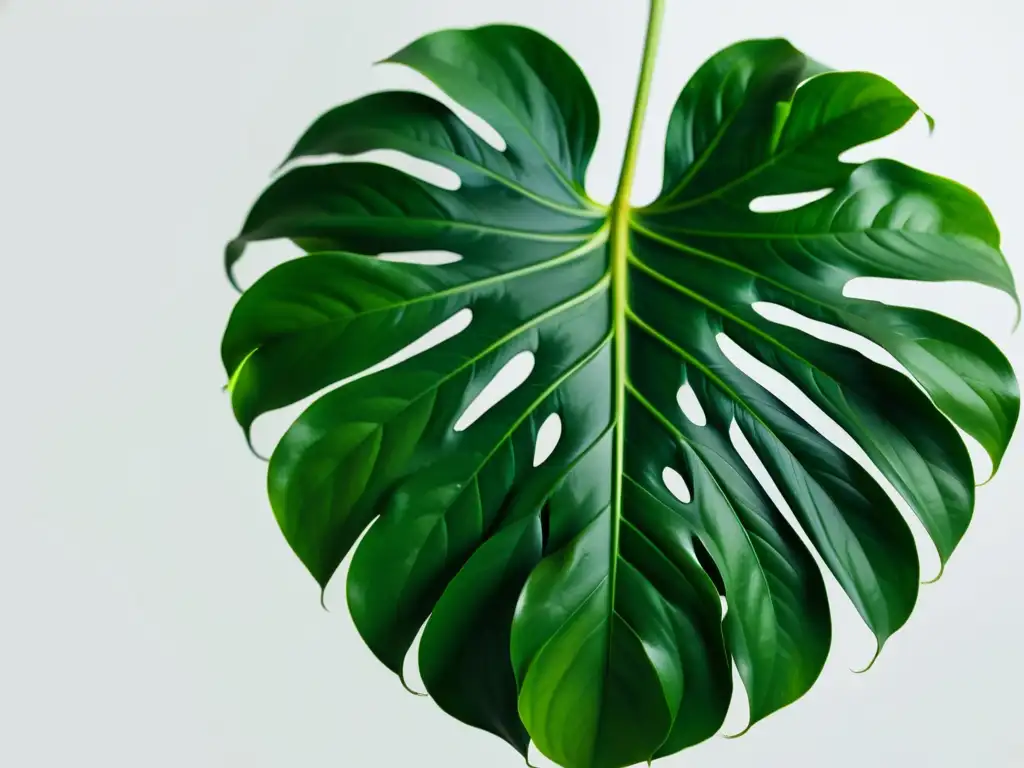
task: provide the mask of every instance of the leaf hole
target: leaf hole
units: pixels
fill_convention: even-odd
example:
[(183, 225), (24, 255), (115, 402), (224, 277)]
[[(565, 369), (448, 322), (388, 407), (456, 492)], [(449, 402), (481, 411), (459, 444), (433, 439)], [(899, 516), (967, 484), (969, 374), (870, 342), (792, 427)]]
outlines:
[(666, 487), (673, 496), (682, 503), (689, 503), (691, 500), (691, 493), (688, 485), (682, 476), (674, 469), (670, 467), (664, 467), (662, 474), (662, 479)]
[[(809, 318), (783, 306), (766, 302), (755, 302), (752, 306), (755, 311), (772, 322), (798, 329), (824, 341), (851, 349), (880, 364), (897, 371), (905, 376), (923, 392), (922, 388), (906, 368), (890, 353), (872, 340), (845, 329)], [(990, 477), (992, 472), (992, 461), (987, 452), (976, 439), (954, 425), (967, 447), (975, 477), (981, 479)]]
[(850, 298), (880, 302), (891, 306), (918, 309), (939, 313), (973, 327), (995, 340), (1009, 340), (1016, 317), (1016, 308), (1012, 299), (1001, 291), (991, 287), (965, 281), (934, 282), (874, 277), (858, 277), (851, 280), (844, 286), (843, 295)]
[(378, 255), (379, 260), (400, 263), (405, 263), (429, 266), (437, 266), (454, 263), (461, 261), (463, 257), (459, 254), (449, 251), (435, 250), (431, 251), (417, 251), (382, 253)]
[(834, 625), (856, 627), (842, 643), (849, 646), (849, 650), (843, 654), (855, 659), (870, 659), (874, 653), (877, 645), (873, 634), (860, 617), (854, 605), (832, 573), (809, 537), (782, 493), (740, 426), (734, 420), (730, 426), (729, 435), (730, 441), (744, 463), (750, 470), (761, 487), (811, 555), (823, 577)]
[(548, 544), (550, 536), (550, 520), (551, 514), (550, 503), (546, 502), (543, 506), (540, 514), (541, 536), (541, 552), (548, 553)]
[(940, 560), (937, 549), (916, 515), (902, 496), (874, 464), (861, 447), (847, 432), (815, 403), (795, 384), (782, 374), (759, 361), (725, 334), (720, 332), (716, 337), (719, 347), (727, 359), (740, 371), (784, 403), (818, 433), (849, 456), (866, 470), (892, 500), (910, 527), (916, 542), (923, 572), (939, 573)]
[(507, 148), (507, 143), (499, 131), (483, 118), (457, 102), (448, 98), (446, 94), (441, 93), (444, 99), (448, 101), (448, 105), (457, 116), (475, 133), (483, 140), (499, 152), (505, 152)]
[(733, 419), (728, 433), (731, 444), (765, 493), (814, 558), (820, 570), (824, 573), (828, 573), (828, 568), (820, 556), (815, 546), (808, 536), (766, 467), (749, 441), (739, 424)]
[(726, 592), (725, 587), (724, 580), (713, 558), (708, 550), (700, 539), (694, 536), (691, 541), (692, 547), (698, 563), (709, 577), (715, 586), (720, 596), (725, 596)]
[(823, 198), (832, 192), (833, 188), (825, 188), (816, 190), (776, 195), (759, 196), (750, 201), (749, 206), (750, 210), (757, 213), (773, 213), (794, 210), (811, 204)]
[(797, 386), (782, 374), (761, 362), (725, 334), (719, 332), (715, 338), (722, 353), (738, 370), (781, 400), (812, 427), (880, 478), (884, 480), (857, 443), (850, 436)]
[(405, 87), (413, 88), (435, 99), (448, 107), (475, 133), (483, 140), (499, 152), (506, 151), (506, 142), (498, 131), (484, 119), (453, 99), (438, 86), (421, 74), (403, 66), (388, 66), (383, 72), (387, 72), (391, 81)]
[(260, 455), (269, 456), (271, 452), (265, 446), (275, 446), (297, 417), (315, 401), (326, 394), (355, 380), (390, 368), (429, 350), (465, 331), (471, 324), (473, 317), (472, 309), (463, 308), (406, 346), (367, 369), (334, 383), (292, 404), (260, 416), (253, 425), (252, 435), (254, 447)]
[(300, 157), (284, 165), (275, 177), (295, 168), (305, 166), (340, 164), (351, 162), (376, 163), (394, 168), (422, 181), (447, 190), (453, 191), (459, 189), (462, 182), (458, 174), (451, 170), (435, 163), (417, 158), (398, 150), (380, 149), (352, 155), (331, 154)]
[(543, 464), (553, 453), (560, 439), (562, 432), (562, 422), (560, 416), (556, 413), (552, 413), (543, 422), (537, 432), (533, 462), (533, 467), (537, 467)]
[(679, 406), (683, 413), (691, 423), (697, 426), (706, 426), (707, 422), (706, 415), (696, 394), (688, 382), (682, 385), (677, 392), (676, 399)]
[(489, 410), (514, 391), (526, 381), (535, 366), (535, 357), (532, 351), (523, 351), (518, 353), (505, 363), (502, 367), (475, 397), (456, 422), (453, 428), (455, 432), (462, 432), (478, 420)]
[(821, 340), (857, 351), (872, 360), (902, 373), (913, 380), (908, 371), (884, 348), (867, 338), (846, 329), (810, 318), (781, 305), (767, 302), (754, 302), (751, 306), (760, 315), (771, 322), (797, 329)]
[(722, 619), (724, 620), (728, 612), (728, 604), (727, 599), (724, 595), (720, 595), (720, 600)]

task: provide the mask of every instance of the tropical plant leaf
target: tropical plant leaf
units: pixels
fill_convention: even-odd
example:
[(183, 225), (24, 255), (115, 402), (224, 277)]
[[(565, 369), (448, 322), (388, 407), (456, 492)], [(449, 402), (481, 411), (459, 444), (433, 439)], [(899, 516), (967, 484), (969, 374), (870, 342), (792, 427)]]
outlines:
[[(506, 25), (436, 32), (387, 59), (418, 71), (499, 132), (507, 146), (496, 150), (439, 101), (410, 91), (373, 94), (337, 108), (315, 121), (287, 159), (392, 149), (455, 171), (462, 186), (450, 191), (378, 163), (340, 162), (295, 167), (271, 183), (226, 251), (229, 274), (250, 241), (289, 237), (308, 252), (267, 272), (239, 298), (222, 341), (233, 411), (247, 434), (257, 416), (318, 393), (274, 449), (267, 476), (271, 505), (289, 544), (323, 588), (357, 541), (348, 575), (348, 602), (356, 627), (377, 657), (397, 674), (420, 628), (419, 664), (428, 693), (452, 716), (503, 737), (525, 755), (531, 739), (544, 754), (567, 768), (614, 768), (677, 752), (716, 733), (726, 716), (735, 663), (748, 696), (751, 724), (802, 696), (823, 669), (832, 628), (822, 573), (805, 545), (739, 453), (737, 428), (765, 468), (810, 542), (882, 645), (909, 618), (921, 576), (911, 531), (888, 493), (867, 470), (736, 365), (735, 349), (783, 374), (854, 440), (920, 519), (946, 563), (971, 521), (975, 481), (960, 429), (983, 445), (997, 468), (1018, 416), (1018, 384), (1004, 355), (980, 333), (940, 314), (848, 297), (843, 288), (854, 277), (978, 282), (1017, 297), (995, 224), (981, 199), (961, 185), (888, 160), (849, 164), (839, 154), (901, 128), (920, 108), (904, 92), (876, 74), (830, 71), (781, 39), (743, 41), (712, 56), (683, 88), (667, 130), (663, 193), (646, 208), (630, 208), (629, 193), (662, 11), (655, 1), (619, 191), (607, 208), (588, 199), (583, 184), (598, 134), (597, 103), (581, 71), (563, 50), (535, 31)], [(773, 304), (867, 338), (894, 355), (905, 373), (762, 315), (757, 303)], [(530, 376), (466, 428), (454, 428), (468, 407), (511, 360), (532, 355)], [(378, 365), (459, 313), (472, 315), (468, 326), (436, 346), (388, 367)], [(759, 197), (820, 190), (828, 193), (794, 210), (761, 214), (750, 206)], [(379, 253), (450, 250), (462, 259), (439, 267), (382, 260)], [(546, 462), (532, 466), (538, 430), (553, 413), (562, 421), (561, 437)], [(677, 396), (687, 386), (706, 416), (700, 425), (684, 415)], [(687, 485), (689, 499), (666, 486), (666, 470)]]

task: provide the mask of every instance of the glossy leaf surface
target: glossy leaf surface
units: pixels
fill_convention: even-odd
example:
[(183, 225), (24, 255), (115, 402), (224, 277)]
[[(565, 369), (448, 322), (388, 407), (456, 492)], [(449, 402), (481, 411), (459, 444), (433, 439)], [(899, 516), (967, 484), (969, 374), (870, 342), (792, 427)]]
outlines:
[[(901, 128), (919, 107), (892, 83), (865, 72), (831, 72), (781, 39), (746, 41), (721, 51), (700, 68), (680, 94), (667, 131), (662, 194), (649, 207), (631, 209), (628, 196), (660, 17), (655, 3), (622, 183), (610, 208), (591, 201), (582, 186), (598, 134), (598, 109), (585, 78), (567, 54), (536, 31), (502, 25), (426, 35), (388, 60), (418, 71), (499, 132), (506, 146), (498, 151), (439, 101), (413, 92), (375, 93), (325, 113), (299, 141), (288, 160), (389, 148), (458, 173), (459, 189), (444, 189), (382, 164), (342, 162), (294, 167), (271, 183), (226, 251), (229, 272), (252, 241), (289, 237), (308, 252), (266, 273), (239, 298), (221, 345), (235, 415), (247, 434), (258, 416), (320, 393), (288, 430), (269, 459), (268, 486), (273, 511), (289, 544), (322, 587), (355, 545), (346, 588), (352, 619), (373, 653), (398, 675), (420, 628), (419, 665), (429, 695), (453, 717), (499, 735), (525, 755), (529, 742), (566, 768), (615, 768), (678, 752), (718, 732), (731, 700), (734, 663), (743, 682), (753, 723), (802, 696), (822, 670), (832, 637), (823, 572), (741, 455), (730, 433), (740, 430), (827, 567), (882, 645), (909, 618), (921, 579), (913, 537), (894, 502), (868, 471), (737, 366), (731, 347), (781, 373), (853, 439), (923, 523), (945, 563), (973, 515), (975, 477), (957, 427), (980, 442), (998, 467), (1020, 408), (1016, 380), (1003, 354), (981, 334), (945, 316), (844, 296), (845, 283), (857, 277), (976, 281), (1016, 296), (994, 222), (981, 199), (962, 186), (891, 161), (841, 163), (840, 153)], [(758, 313), (762, 301), (867, 338), (891, 353), (912, 377)], [(525, 381), (465, 428), (454, 428), (473, 401), (509, 362), (527, 353), (534, 363)], [(388, 358), (459, 314), (472, 313), (468, 326), (426, 351), (340, 386), (334, 385)], [(750, 210), (755, 198), (828, 189), (813, 203), (773, 214)], [(453, 251), (461, 260), (438, 267), (382, 260), (379, 253)], [(562, 433), (550, 457), (533, 467), (538, 430), (553, 413), (560, 417)], [(687, 419), (676, 397), (685, 384), (698, 399), (705, 424)], [(669, 490), (666, 469), (687, 484), (687, 500)]]

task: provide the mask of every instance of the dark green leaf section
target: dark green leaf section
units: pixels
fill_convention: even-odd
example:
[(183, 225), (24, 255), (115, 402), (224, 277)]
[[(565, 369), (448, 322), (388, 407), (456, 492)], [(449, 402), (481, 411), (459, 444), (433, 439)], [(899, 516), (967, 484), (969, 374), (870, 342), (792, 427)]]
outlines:
[[(288, 543), (323, 587), (351, 551), (346, 597), (354, 622), (373, 653), (398, 675), (420, 628), (419, 667), (429, 694), (451, 716), (502, 737), (525, 755), (530, 742), (566, 768), (618, 768), (678, 752), (717, 733), (731, 701), (733, 664), (744, 684), (752, 724), (801, 697), (814, 683), (828, 655), (832, 627), (822, 571), (734, 444), (737, 429), (780, 491), (804, 535), (882, 645), (909, 619), (921, 574), (909, 526), (872, 474), (746, 373), (731, 346), (783, 376), (849, 435), (921, 520), (946, 563), (972, 520), (975, 478), (957, 427), (983, 444), (997, 467), (1017, 421), (1020, 393), (1003, 353), (977, 331), (936, 313), (847, 297), (843, 288), (855, 277), (977, 282), (1016, 296), (995, 223), (981, 199), (961, 185), (885, 159), (857, 165), (838, 160), (843, 151), (900, 129), (919, 109), (905, 93), (876, 74), (829, 71), (782, 40), (744, 41), (713, 56), (683, 89), (667, 129), (663, 193), (645, 209), (605, 208), (587, 199), (583, 184), (598, 133), (597, 101), (565, 51), (530, 29), (492, 26), (429, 34), (388, 59), (418, 71), (499, 132), (506, 146), (496, 150), (436, 99), (410, 92), (375, 93), (326, 112), (299, 140), (287, 160), (393, 149), (458, 173), (459, 189), (444, 189), (384, 165), (354, 161), (295, 167), (268, 186), (225, 254), (229, 273), (253, 241), (288, 237), (308, 253), (269, 271), (244, 292), (231, 315), (221, 348), (235, 415), (247, 436), (259, 415), (312, 398), (273, 451), (267, 475), (271, 505)], [(891, 353), (905, 373), (766, 317), (764, 303), (861, 335)], [(464, 430), (453, 427), (507, 363), (527, 352), (534, 361), (529, 377)], [(823, 197), (790, 211), (757, 214), (750, 205), (758, 197), (820, 190)], [(383, 260), (380, 253), (454, 251), (461, 260), (438, 267)], [(553, 414), (561, 419), (562, 435), (545, 462), (533, 467), (539, 428)], [(700, 426), (683, 414), (677, 394), (690, 386), (707, 418)], [(459, 316), (471, 318), (459, 332), (430, 347), (430, 330)], [(691, 493), (685, 502), (666, 486), (665, 469), (678, 473)]]
[(448, 30), (424, 36), (386, 60), (416, 70), (435, 83), (452, 98), (491, 125), (505, 140), (512, 162), (528, 168), (547, 168), (548, 175), (565, 188), (565, 200), (587, 206), (583, 184), (599, 131), (599, 115), (596, 100), (582, 72), (564, 50), (539, 33), (522, 27), (496, 25), (472, 30)]
[[(524, 266), (501, 273), (484, 263), (463, 262), (439, 268), (385, 262), (343, 252), (318, 253), (275, 267), (241, 297), (231, 317), (221, 347), (227, 369), (236, 371), (232, 388), (232, 401), (236, 416), (247, 432), (258, 415), (294, 402), (357, 373), (394, 354), (463, 309), (503, 319), (493, 327), (508, 330), (508, 323), (533, 316), (556, 304), (570, 300), (608, 270), (601, 232), (573, 249), (553, 255), (540, 266), (523, 258)], [(509, 298), (508, 288), (530, 295), (535, 300), (526, 304)], [(536, 247), (542, 256), (572, 243)]]
[[(821, 573), (803, 544), (767, 496), (728, 438), (729, 417), (734, 406), (708, 387), (700, 372), (647, 326), (634, 319), (629, 337), (634, 363), (631, 367), (631, 406), (626, 418), (631, 426), (629, 483), (660, 507), (664, 522), (699, 540), (711, 555), (724, 583), (727, 602), (726, 632), (732, 655), (746, 686), (752, 723), (796, 699), (811, 686), (824, 664), (832, 632)], [(702, 400), (722, 409), (707, 411), (708, 425), (700, 428), (689, 421), (675, 403), (677, 388), (688, 382), (700, 394), (718, 395), (717, 401)], [(694, 501), (683, 505), (664, 488), (660, 467), (671, 467), (685, 479)], [(657, 459), (643, 462), (648, 451)], [(713, 342), (710, 330), (702, 332)]]
[(419, 159), (435, 163), (458, 173), (463, 184), (475, 185), (491, 183), (514, 184), (519, 171), (505, 155), (484, 141), (447, 107), (430, 97), (414, 92), (376, 92), (331, 110), (316, 121), (299, 140), (286, 161), (329, 155), (351, 156), (382, 149), (398, 151)]
[(723, 50), (706, 62), (684, 88), (670, 118), (666, 140), (664, 184), (656, 206), (674, 206), (693, 199), (719, 186), (722, 179), (742, 179), (749, 169), (765, 163), (770, 156), (772, 144), (777, 142), (796, 87), (808, 77), (826, 71), (825, 67), (809, 59), (785, 40), (754, 40)]
[(468, 187), (452, 193), (389, 167), (372, 163), (310, 165), (290, 171), (269, 187), (255, 204), (240, 235), (226, 249), (226, 264), (230, 272), (249, 242), (285, 237), (314, 243), (318, 250), (343, 250), (366, 254), (396, 251), (451, 250), (472, 261), (487, 259), (498, 269), (538, 259), (533, 243), (578, 243), (602, 224), (586, 210), (575, 215), (555, 210), (505, 186)]

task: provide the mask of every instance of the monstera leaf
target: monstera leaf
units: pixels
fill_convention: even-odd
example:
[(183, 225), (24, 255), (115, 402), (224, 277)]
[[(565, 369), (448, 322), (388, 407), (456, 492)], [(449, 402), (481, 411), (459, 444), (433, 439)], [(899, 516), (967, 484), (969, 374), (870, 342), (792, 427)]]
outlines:
[[(567, 768), (625, 766), (680, 751), (719, 731), (731, 698), (734, 663), (745, 686), (752, 724), (805, 694), (821, 670), (830, 646), (831, 624), (822, 571), (737, 446), (747, 442), (817, 553), (882, 645), (909, 617), (919, 588), (919, 562), (911, 532), (889, 494), (867, 470), (736, 365), (741, 353), (781, 373), (850, 436), (924, 524), (945, 563), (972, 519), (975, 479), (958, 427), (983, 445), (997, 467), (1019, 413), (1017, 382), (1004, 356), (981, 334), (940, 314), (848, 297), (843, 287), (856, 276), (974, 282), (1016, 294), (991, 215), (973, 191), (888, 159), (853, 165), (838, 159), (845, 150), (894, 132), (918, 112), (918, 105), (891, 83), (870, 73), (829, 71), (780, 38), (742, 42), (713, 55), (684, 88), (669, 121), (661, 196), (646, 208), (630, 208), (629, 195), (662, 9), (654, 2), (621, 182), (610, 207), (589, 200), (583, 185), (600, 124), (594, 94), (568, 54), (534, 30), (507, 26), (445, 31), (423, 37), (387, 60), (418, 71), (502, 135), (500, 152), (437, 100), (411, 92), (374, 93), (325, 113), (302, 137), (288, 159), (394, 150), (455, 171), (462, 185), (450, 191), (385, 165), (355, 161), (307, 164), (284, 173), (259, 198), (226, 255), (229, 272), (252, 241), (289, 237), (308, 253), (269, 271), (239, 297), (221, 346), (234, 413), (247, 434), (256, 417), (323, 391), (285, 433), (269, 460), (268, 485), (272, 509), (289, 544), (322, 587), (355, 545), (346, 588), (352, 619), (373, 653), (397, 674), (421, 627), (418, 664), (428, 693), (451, 716), (500, 736), (525, 755), (529, 744)], [(866, 338), (892, 354), (902, 371), (768, 317), (757, 304), (772, 304)], [(465, 427), (459, 420), (511, 360), (533, 360), (527, 379)], [(820, 190), (828, 193), (794, 210), (752, 211), (755, 198)], [(377, 258), (381, 254), (442, 250), (462, 258), (441, 266)], [(395, 355), (447, 320), (462, 325), (420, 354)], [(534, 466), (540, 426), (557, 417), (562, 431), (552, 453)], [(696, 398), (703, 415), (680, 406), (680, 391)]]

